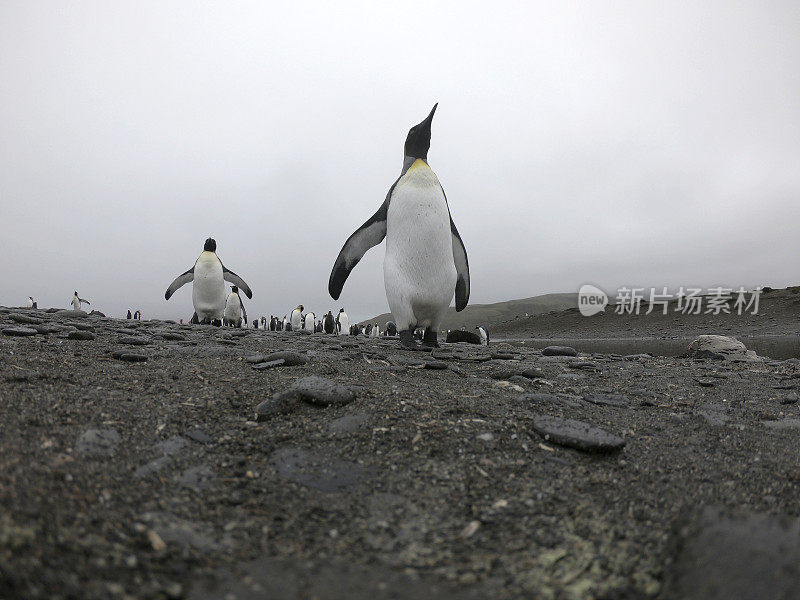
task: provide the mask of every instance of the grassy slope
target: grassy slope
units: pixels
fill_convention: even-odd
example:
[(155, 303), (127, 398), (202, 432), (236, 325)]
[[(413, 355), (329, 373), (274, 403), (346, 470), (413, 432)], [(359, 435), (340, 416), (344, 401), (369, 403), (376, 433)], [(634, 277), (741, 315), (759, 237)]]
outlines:
[[(454, 307), (450, 307), (442, 322), (440, 330), (457, 329), (463, 326), (470, 330), (479, 325), (490, 327), (495, 324), (519, 316), (547, 313), (554, 310), (558, 311), (577, 306), (577, 293), (555, 293), (497, 303), (468, 305), (462, 312), (457, 313)], [(385, 313), (361, 322), (362, 324), (378, 322), (382, 329), (386, 322), (392, 319), (391, 313)]]

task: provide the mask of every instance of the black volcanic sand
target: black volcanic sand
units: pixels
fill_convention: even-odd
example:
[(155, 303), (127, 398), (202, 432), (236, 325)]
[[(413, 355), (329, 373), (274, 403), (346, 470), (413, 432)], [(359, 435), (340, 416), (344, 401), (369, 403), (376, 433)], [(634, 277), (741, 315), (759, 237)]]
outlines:
[[(614, 355), (545, 356), (527, 347), (449, 345), (434, 353), (402, 351), (394, 340), (240, 330), (87, 317), (82, 313), (0, 309), (0, 548), (0, 598), (274, 598), (362, 599), (381, 598), (732, 598), (800, 598), (800, 405), (800, 363), (796, 360), (743, 363)], [(314, 381), (292, 384), (311, 374), (347, 387), (318, 386)], [(255, 408), (265, 402), (268, 409), (257, 422)]]
[[(703, 297), (701, 314), (683, 314), (676, 311), (677, 301), (670, 302), (666, 316), (661, 305), (654, 305), (651, 314), (645, 314), (650, 307), (642, 301), (640, 314), (616, 314), (616, 305), (611, 304), (606, 307), (605, 311), (589, 317), (582, 316), (577, 308), (518, 318), (500, 323), (490, 328), (490, 332), (494, 337), (579, 338), (611, 338), (658, 337), (666, 339), (680, 337), (694, 337), (704, 334), (713, 334), (740, 337), (780, 335), (800, 335), (800, 285), (784, 289), (776, 289), (760, 294), (758, 314), (747, 312), (738, 315), (733, 306), (733, 299), (730, 303), (731, 313), (707, 314), (707, 297)], [(746, 299), (751, 297), (749, 292)]]

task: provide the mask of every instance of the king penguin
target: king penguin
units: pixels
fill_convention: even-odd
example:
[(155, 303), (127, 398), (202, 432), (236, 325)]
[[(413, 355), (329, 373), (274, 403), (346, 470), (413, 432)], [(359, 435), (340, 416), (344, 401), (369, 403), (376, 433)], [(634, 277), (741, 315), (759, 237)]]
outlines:
[(336, 323), (331, 311), (329, 310), (327, 314), (323, 318), (322, 323), (324, 332), (327, 334), (332, 334), (335, 332), (337, 332)]
[(386, 238), (387, 242), (384, 263), (384, 282), (387, 299), (399, 331), (401, 344), (407, 349), (417, 349), (413, 331), (418, 327), (425, 330), (422, 342), (424, 346), (437, 347), (437, 330), (455, 293), (457, 312), (466, 308), (470, 291), (469, 267), (465, 247), (451, 216), (443, 188), (426, 160), (430, 144), (432, 119), (438, 105), (434, 105), (427, 118), (410, 129), (406, 139), (403, 165), (400, 176), (391, 187), (384, 202), (375, 214), (347, 239), (335, 262), (329, 280), (329, 294), (338, 300), (347, 277), (366, 252)]
[(204, 245), (204, 249), (192, 268), (177, 277), (170, 285), (165, 294), (165, 299), (169, 300), (176, 290), (189, 282), (193, 282), (193, 291), (192, 296), (195, 313), (191, 322), (220, 324), (223, 317), (226, 301), (225, 288), (225, 281), (235, 285), (245, 292), (248, 298), (252, 298), (252, 292), (250, 288), (238, 275), (224, 267), (216, 253), (216, 243), (214, 239), (208, 237)]
[(241, 327), (242, 322), (247, 323), (247, 315), (243, 303), (239, 294), (239, 290), (237, 286), (231, 286), (231, 293), (228, 295), (223, 316), (223, 325), (237, 327)]
[(338, 331), (340, 335), (346, 335), (350, 333), (349, 329), (350, 329), (349, 319), (344, 309), (345, 308), (341, 308), (336, 320)]
[(291, 312), (290, 323), (293, 331), (298, 331), (301, 329), (302, 321), (302, 312), (304, 309), (304, 305), (299, 305)]
[(77, 291), (75, 291), (71, 303), (74, 310), (80, 310), (82, 302), (88, 305), (92, 304), (87, 300), (80, 298)]

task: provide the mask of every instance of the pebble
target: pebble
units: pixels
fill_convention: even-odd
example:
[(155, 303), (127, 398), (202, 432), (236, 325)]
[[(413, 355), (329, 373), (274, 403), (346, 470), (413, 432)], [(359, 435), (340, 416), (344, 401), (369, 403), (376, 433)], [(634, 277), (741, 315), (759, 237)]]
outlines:
[(195, 428), (190, 430), (186, 433), (186, 437), (196, 442), (201, 443), (207, 443), (212, 441), (212, 438), (199, 428)]
[(577, 356), (577, 352), (574, 348), (565, 346), (548, 346), (542, 350), (542, 355), (547, 356), (566, 356), (573, 357)]
[(67, 338), (73, 340), (84, 341), (95, 340), (95, 335), (90, 331), (84, 331), (79, 330), (75, 331), (68, 332)]
[(248, 363), (254, 364), (283, 360), (282, 366), (297, 366), (302, 365), (308, 362), (308, 359), (303, 355), (295, 352), (287, 351), (282, 351), (266, 355), (258, 354), (250, 356), (246, 359)]
[(113, 358), (127, 362), (144, 362), (148, 360), (148, 356), (144, 354), (131, 352), (127, 351), (119, 351), (112, 354)]
[(40, 334), (45, 334), (43, 335), (54, 333), (59, 333), (63, 328), (53, 325), (44, 324), (42, 325), (35, 325), (34, 328)]
[(490, 432), (485, 432), (487, 433), (483, 433), (476, 436), (477, 438), (478, 439), (482, 441), (489, 442), (494, 440), (494, 435)]
[(275, 367), (284, 366), (287, 362), (283, 359), (276, 359), (278, 360), (273, 360), (265, 362), (261, 362), (253, 366), (253, 369), (258, 371), (267, 370)]
[(115, 453), (121, 438), (118, 432), (111, 428), (92, 428), (87, 430), (78, 438), (75, 449), (80, 454), (91, 456), (111, 456)]
[(424, 365), (425, 369), (440, 370), (446, 370), (448, 365), (444, 362), (432, 360), (433, 361), (427, 361)]
[(122, 344), (140, 346), (149, 344), (151, 341), (149, 338), (141, 336), (121, 336), (117, 341)]
[(179, 476), (178, 482), (181, 486), (193, 489), (200, 490), (209, 489), (212, 485), (216, 477), (212, 468), (207, 465), (200, 465), (188, 469)]
[(511, 360), (515, 359), (516, 354), (510, 353), (500, 352), (496, 352), (491, 355), (491, 359), (498, 360)]
[(543, 415), (534, 417), (534, 430), (547, 440), (557, 444), (583, 451), (603, 453), (618, 450), (625, 446), (625, 440), (598, 427), (576, 420)]
[(330, 432), (336, 435), (344, 435), (354, 433), (362, 427), (366, 421), (366, 414), (362, 413), (351, 415), (346, 415), (330, 422), (329, 427), (328, 426)]
[(285, 414), (292, 411), (299, 400), (300, 401), (322, 407), (346, 405), (355, 399), (355, 393), (351, 388), (318, 376), (309, 376), (297, 380), (286, 390), (275, 395), (271, 398), (260, 403), (255, 410), (256, 415), (255, 420), (260, 422), (279, 414)]
[(2, 335), (21, 337), (35, 336), (39, 332), (35, 329), (24, 327), (9, 327), (2, 329)]

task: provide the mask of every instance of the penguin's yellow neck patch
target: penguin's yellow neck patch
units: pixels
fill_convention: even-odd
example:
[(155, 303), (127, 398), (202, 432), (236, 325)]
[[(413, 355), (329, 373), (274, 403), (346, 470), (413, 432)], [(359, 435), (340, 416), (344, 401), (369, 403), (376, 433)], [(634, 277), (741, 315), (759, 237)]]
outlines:
[(412, 171), (420, 168), (429, 169), (430, 169), (429, 165), (422, 159), (417, 158), (415, 161), (409, 168), (408, 171)]

